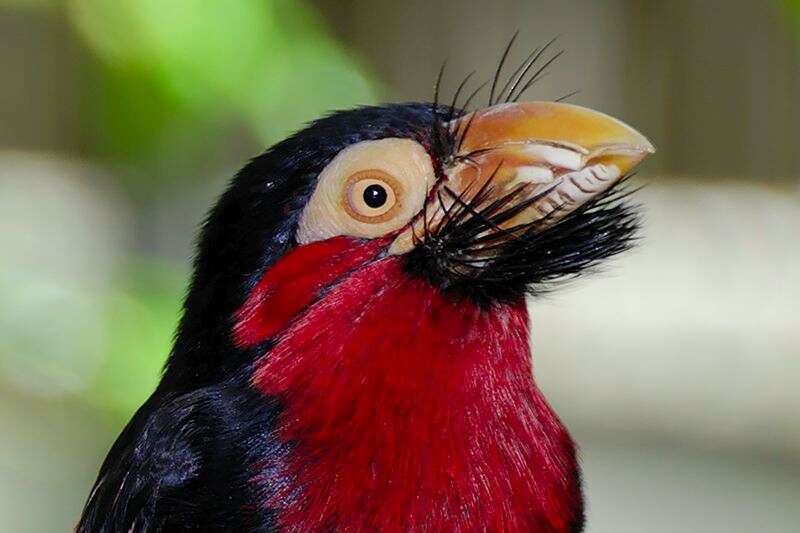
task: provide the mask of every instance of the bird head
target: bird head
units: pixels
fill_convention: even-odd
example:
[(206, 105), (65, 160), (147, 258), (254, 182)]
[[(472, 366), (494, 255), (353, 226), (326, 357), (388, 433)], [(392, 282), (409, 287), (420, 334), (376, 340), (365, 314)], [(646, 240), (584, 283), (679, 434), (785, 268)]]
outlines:
[[(654, 148), (642, 134), (610, 116), (575, 105), (550, 102), (504, 102), (466, 113), (452, 106), (417, 103), (358, 108), (329, 115), (268, 150), (242, 169), (210, 214), (202, 233), (194, 276), (175, 350), (193, 360), (191, 374), (213, 373), (218, 354), (226, 348), (252, 346), (271, 339), (334, 286), (375, 261), (392, 261), (402, 266), (402, 275), (425, 281), (428, 289), (455, 301), (469, 301), (488, 309), (548, 290), (558, 280), (569, 278), (630, 247), (637, 227), (636, 213), (620, 193), (619, 184)], [(373, 295), (363, 293), (359, 298), (365, 302)], [(196, 342), (199, 337), (217, 342)]]

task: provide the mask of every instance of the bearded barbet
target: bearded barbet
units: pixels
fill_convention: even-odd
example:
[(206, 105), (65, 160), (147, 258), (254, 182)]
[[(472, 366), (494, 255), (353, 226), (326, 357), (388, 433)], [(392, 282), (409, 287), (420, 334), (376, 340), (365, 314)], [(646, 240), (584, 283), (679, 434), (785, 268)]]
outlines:
[(476, 109), (462, 83), (449, 105), (435, 101), (364, 107), (329, 114), (253, 159), (236, 175), (205, 221), (178, 334), (159, 386), (133, 417), (110, 450), (87, 501), (77, 532), (209, 531), (366, 532), (555, 532), (583, 530), (584, 518), (579, 468), (573, 441), (533, 381), (526, 296), (536, 296), (632, 246), (639, 220), (623, 183), (634, 167), (655, 149), (645, 137), (622, 122), (592, 110), (564, 103), (518, 101), (547, 65), (535, 67), (545, 49), (536, 50), (507, 79), (502, 73), (510, 43), (493, 79), (483, 90), (489, 101)]

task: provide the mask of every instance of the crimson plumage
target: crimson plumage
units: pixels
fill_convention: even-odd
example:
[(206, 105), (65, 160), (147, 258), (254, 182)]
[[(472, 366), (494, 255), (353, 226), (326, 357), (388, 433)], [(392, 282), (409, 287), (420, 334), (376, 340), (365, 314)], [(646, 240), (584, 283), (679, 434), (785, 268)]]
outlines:
[[(255, 365), (254, 387), (284, 404), (279, 439), (298, 444), (278, 476), (293, 480), (269, 496), (270, 505), (286, 508), (277, 522), (287, 531), (313, 531), (329, 525), (341, 531), (469, 531), (483, 527), (492, 531), (575, 530), (582, 517), (577, 464), (571, 440), (531, 379), (527, 309), (522, 301), (488, 310), (468, 301), (455, 301), (432, 289), (429, 283), (406, 273), (399, 257), (372, 258), (385, 242), (352, 243), (334, 239), (291, 252), (283, 261), (292, 262), (296, 253), (310, 269), (326, 274), (343, 266), (338, 254), (365, 258), (330, 291), (291, 321), (268, 356)], [(282, 315), (283, 306), (276, 310), (272, 303), (307, 300), (297, 286), (282, 286), (260, 298), (248, 315)], [(255, 344), (273, 333), (252, 317), (242, 323), (240, 340)], [(317, 287), (305, 286), (308, 292), (316, 295)]]

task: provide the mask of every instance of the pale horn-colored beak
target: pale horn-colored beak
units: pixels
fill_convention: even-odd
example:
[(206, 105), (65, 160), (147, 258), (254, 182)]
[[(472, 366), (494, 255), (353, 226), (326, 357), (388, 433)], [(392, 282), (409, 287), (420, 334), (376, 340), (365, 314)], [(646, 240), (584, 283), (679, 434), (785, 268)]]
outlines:
[(423, 215), (397, 237), (390, 249), (390, 253), (401, 254), (411, 250), (427, 231), (435, 231), (449, 209), (457, 202), (468, 202), (480, 191), (484, 205), (513, 194), (513, 203), (528, 202), (525, 208), (500, 224), (500, 229), (513, 231), (537, 221), (544, 227), (552, 225), (616, 183), (655, 150), (647, 138), (626, 124), (605, 114), (575, 105), (550, 102), (525, 102), (500, 104), (462, 116), (448, 125), (461, 139), (450, 166), (444, 169), (445, 178), (437, 184)]

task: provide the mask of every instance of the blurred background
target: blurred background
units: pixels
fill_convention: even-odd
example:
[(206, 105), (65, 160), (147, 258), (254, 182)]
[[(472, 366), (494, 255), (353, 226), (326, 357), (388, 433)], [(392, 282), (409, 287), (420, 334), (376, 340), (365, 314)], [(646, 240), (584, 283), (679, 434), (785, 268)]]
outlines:
[(195, 231), (205, 212), (243, 161), (327, 110), (374, 102), (430, 99), (437, 69), (447, 57), (449, 91), (471, 69), (488, 78), (511, 34), (520, 29), (516, 59), (555, 36), (566, 53), (527, 97), (551, 100), (578, 89), (571, 101), (619, 116), (650, 136), (660, 151), (640, 171), (646, 214), (645, 243), (594, 279), (581, 281), (544, 300), (532, 302), (534, 364), (538, 381), (582, 447), (590, 532), (692, 531), (735, 532), (800, 532), (800, 104), (800, 0), (675, 0), (321, 1), (245, 0), (212, 3), (195, 0), (0, 0), (0, 427), (0, 514), (7, 532), (71, 531), (104, 455), (129, 416), (152, 390), (169, 349), (187, 279)]

